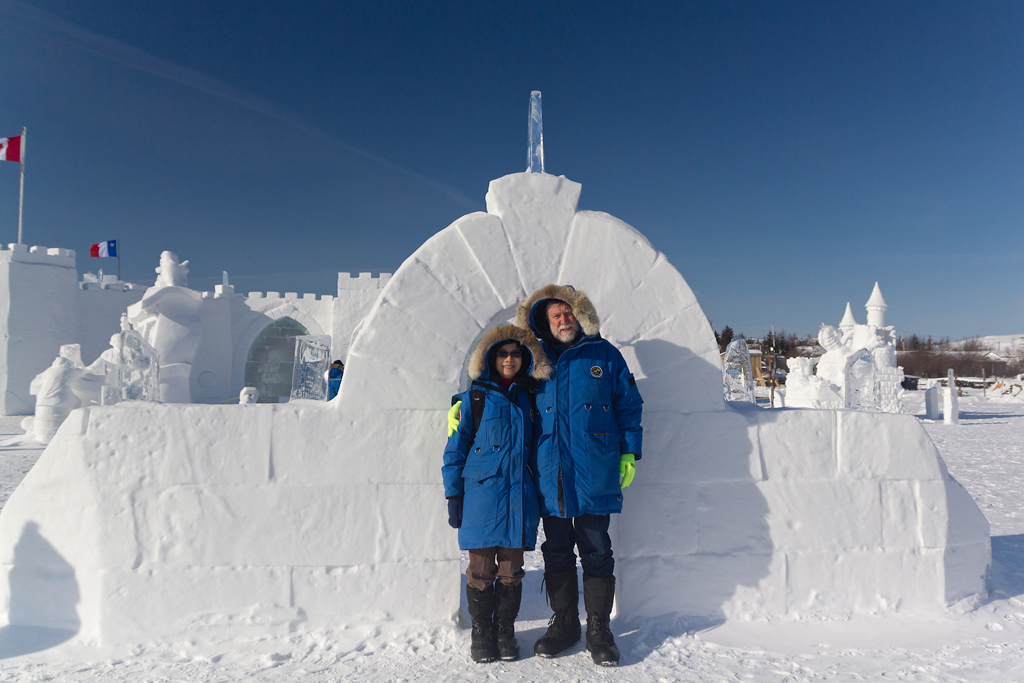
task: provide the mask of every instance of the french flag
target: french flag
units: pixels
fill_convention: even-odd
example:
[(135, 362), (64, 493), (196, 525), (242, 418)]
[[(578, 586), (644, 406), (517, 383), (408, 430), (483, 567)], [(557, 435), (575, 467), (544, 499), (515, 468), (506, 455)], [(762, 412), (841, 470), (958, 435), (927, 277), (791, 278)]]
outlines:
[(117, 257), (117, 240), (111, 240), (91, 245), (90, 250), (90, 257)]

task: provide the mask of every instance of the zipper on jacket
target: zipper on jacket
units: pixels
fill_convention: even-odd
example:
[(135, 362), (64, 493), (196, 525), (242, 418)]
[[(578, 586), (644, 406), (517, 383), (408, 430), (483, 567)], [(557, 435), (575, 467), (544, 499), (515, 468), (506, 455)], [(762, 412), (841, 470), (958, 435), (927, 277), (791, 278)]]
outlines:
[(557, 482), (558, 490), (558, 495), (559, 515), (564, 518), (565, 514), (564, 500), (562, 478), (561, 468), (559, 467)]

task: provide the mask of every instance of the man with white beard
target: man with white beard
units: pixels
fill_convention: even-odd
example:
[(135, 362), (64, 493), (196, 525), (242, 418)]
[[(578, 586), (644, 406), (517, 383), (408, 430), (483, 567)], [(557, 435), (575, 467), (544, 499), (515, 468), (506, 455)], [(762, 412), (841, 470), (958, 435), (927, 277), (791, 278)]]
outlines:
[(515, 325), (534, 331), (555, 369), (554, 377), (543, 383), (537, 395), (540, 428), (536, 430), (535, 443), (541, 510), (546, 539), (542, 547), (547, 595), (554, 614), (545, 635), (535, 643), (535, 655), (553, 658), (579, 641), (581, 630), (575, 548), (579, 550), (583, 573), (584, 604), (587, 612), (587, 648), (596, 664), (616, 666), (620, 656), (609, 626), (615, 591), (614, 562), (608, 533), (610, 514), (622, 511), (622, 490), (632, 482), (636, 461), (641, 458), (642, 432), (641, 422), (642, 400), (621, 352), (599, 335), (599, 319), (588, 296), (570, 286), (547, 285), (526, 298), (519, 306)]

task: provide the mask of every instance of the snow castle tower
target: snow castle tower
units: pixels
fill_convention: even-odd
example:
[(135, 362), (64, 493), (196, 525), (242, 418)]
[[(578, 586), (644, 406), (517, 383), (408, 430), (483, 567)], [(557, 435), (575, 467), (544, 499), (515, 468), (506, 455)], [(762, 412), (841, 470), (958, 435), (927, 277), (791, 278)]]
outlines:
[(871, 295), (865, 305), (867, 312), (867, 324), (880, 328), (885, 328), (885, 312), (888, 306), (882, 295), (878, 282), (876, 282)]
[(490, 182), (485, 211), (466, 215), (428, 239), (392, 276), (353, 338), (340, 395), (335, 401), (233, 406), (130, 404), (75, 410), (0, 514), (0, 596), (9, 624), (69, 629), (85, 641), (107, 643), (289, 633), (301, 629), (449, 619), (459, 608), (460, 554), (446, 515), (440, 472), (449, 397), (466, 385), (465, 359), (484, 332), (510, 319), (523, 296), (548, 283), (571, 284), (587, 292), (602, 319), (601, 334), (622, 350), (644, 398), (644, 455), (620, 515), (613, 516), (619, 617), (653, 617), (673, 613), (713, 620), (941, 609), (951, 602), (985, 591), (990, 552), (988, 524), (968, 494), (949, 474), (931, 442), (914, 416), (825, 410), (769, 410), (723, 400), (720, 359), (712, 330), (684, 277), (636, 229), (605, 213), (576, 209), (582, 186), (565, 178), (539, 172), (513, 174)]

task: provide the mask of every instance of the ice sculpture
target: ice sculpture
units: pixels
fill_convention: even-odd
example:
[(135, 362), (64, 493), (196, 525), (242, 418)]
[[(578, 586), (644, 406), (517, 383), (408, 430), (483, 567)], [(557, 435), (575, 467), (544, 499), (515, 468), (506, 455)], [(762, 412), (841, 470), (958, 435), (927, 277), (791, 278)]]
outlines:
[(740, 338), (730, 342), (724, 355), (723, 364), (723, 375), (724, 393), (726, 401), (739, 401), (754, 402), (754, 387), (749, 350), (744, 339)]
[(248, 405), (258, 403), (259, 392), (256, 387), (247, 386), (242, 388), (239, 395), (239, 405)]
[(34, 378), (30, 386), (30, 393), (36, 397), (35, 416), (22, 420), (21, 426), (26, 432), (26, 437), (44, 444), (49, 443), (69, 413), (83, 404), (75, 389), (82, 390), (87, 383), (95, 384), (101, 381), (100, 376), (94, 376), (82, 367), (76, 367), (74, 362), (63, 355), (59, 355), (48, 368)]
[(132, 329), (127, 329), (120, 333), (120, 351), (118, 364), (120, 400), (159, 401), (161, 394), (160, 371), (160, 354), (140, 333)]
[(857, 356), (851, 360), (846, 379), (848, 406), (853, 409), (874, 411), (878, 409), (878, 402), (875, 387), (875, 366), (871, 354), (862, 349)]
[(176, 403), (191, 403), (190, 380), (192, 364), (199, 346), (201, 322), (199, 311), (202, 301), (201, 294), (187, 288), (187, 261), (180, 263), (174, 252), (164, 251), (161, 255), (155, 286), (147, 290), (141, 301), (128, 307), (128, 316), (133, 326), (156, 351), (160, 359), (160, 401)]
[(291, 394), (289, 400), (305, 399), (316, 400), (325, 400), (327, 395), (327, 386), (326, 375), (330, 361), (331, 338), (327, 335), (301, 335), (295, 337), (296, 342)]
[(528, 172), (535, 173), (544, 173), (544, 160), (541, 91), (532, 91), (530, 99), (529, 139), (528, 160)]

